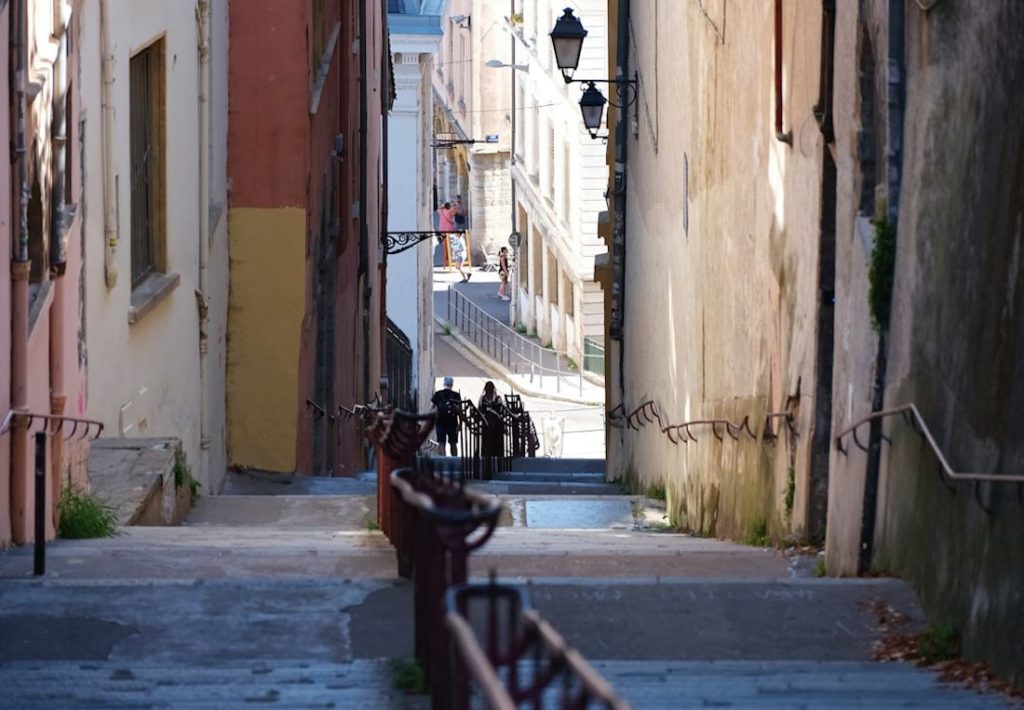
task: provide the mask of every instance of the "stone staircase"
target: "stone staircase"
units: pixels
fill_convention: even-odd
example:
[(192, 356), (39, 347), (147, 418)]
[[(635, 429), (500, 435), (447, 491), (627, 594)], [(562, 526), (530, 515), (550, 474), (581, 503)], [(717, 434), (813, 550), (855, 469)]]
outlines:
[(204, 665), (140, 662), (14, 662), (0, 666), (0, 683), (9, 707), (29, 708), (229, 708), (268, 705), (291, 708), (394, 708), (400, 710), (429, 709), (429, 698), (424, 695), (410, 695), (393, 686), (389, 662), (384, 659), (358, 659), (347, 663), (284, 661)]
[(605, 459), (559, 458), (517, 458), (512, 460), (510, 470), (495, 473), (491, 481), (473, 484), (484, 492), (500, 495), (623, 495), (627, 492), (617, 483), (610, 483), (605, 480)]

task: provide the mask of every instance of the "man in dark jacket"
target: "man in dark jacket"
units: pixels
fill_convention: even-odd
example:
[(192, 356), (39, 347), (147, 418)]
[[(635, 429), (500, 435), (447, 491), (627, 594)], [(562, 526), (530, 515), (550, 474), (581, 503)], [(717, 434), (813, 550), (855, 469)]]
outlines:
[(432, 398), (432, 408), (437, 411), (436, 424), (436, 435), (443, 456), (445, 449), (445, 441), (449, 442), (451, 456), (458, 456), (458, 420), (457, 413), (461, 395), (453, 390), (453, 377), (446, 376), (443, 381), (444, 388), (435, 392)]

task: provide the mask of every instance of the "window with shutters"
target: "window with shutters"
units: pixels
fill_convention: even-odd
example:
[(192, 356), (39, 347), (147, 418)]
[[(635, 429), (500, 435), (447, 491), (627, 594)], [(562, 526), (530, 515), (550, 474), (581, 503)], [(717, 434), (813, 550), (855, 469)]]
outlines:
[(131, 251), (131, 270), (132, 286), (137, 285), (151, 273), (164, 270), (165, 192), (165, 117), (164, 40), (159, 40), (131, 58), (130, 63)]

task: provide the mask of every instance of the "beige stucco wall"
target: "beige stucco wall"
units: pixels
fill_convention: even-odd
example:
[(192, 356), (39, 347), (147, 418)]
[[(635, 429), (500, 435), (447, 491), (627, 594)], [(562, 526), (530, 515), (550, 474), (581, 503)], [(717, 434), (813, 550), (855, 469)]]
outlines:
[[(78, 83), (81, 101), (85, 185), (86, 321), (90, 415), (103, 421), (110, 435), (178, 437), (196, 478), (207, 492), (217, 489), (224, 473), (222, 407), (215, 404), (223, 393), (224, 333), (227, 281), (226, 258), (226, 223), (211, 224), (209, 283), (215, 285), (205, 297), (213, 319), (208, 330), (210, 373), (207, 397), (201, 391), (199, 367), (199, 268), (200, 212), (210, 208), (199, 201), (199, 170), (221, 177), (224, 171), (200, 165), (198, 32), (194, 4), (150, 0), (109, 3), (109, 28), (114, 57), (111, 97), (115, 109), (113, 164), (105, 166), (102, 139), (100, 12), (98, 0), (83, 0), (79, 5), (81, 25), (81, 72)], [(131, 56), (162, 36), (166, 50), (166, 268), (181, 279), (175, 288), (135, 324), (128, 323), (131, 294), (131, 183), (129, 130), (129, 76)], [(221, 93), (212, 100), (212, 162), (223, 159), (226, 120), (226, 29), (225, 0), (212, 1), (215, 32), (213, 53), (215, 84)], [(114, 261), (119, 275), (115, 287), (107, 288), (104, 272), (104, 169), (116, 174), (118, 242)], [(210, 402), (211, 440), (220, 437), (216, 449), (204, 450), (201, 443), (202, 402)], [(211, 193), (224, 197), (223, 177), (211, 181)]]
[[(695, 429), (699, 442), (675, 445), (653, 424), (636, 431), (620, 428), (611, 434), (609, 473), (648, 485), (666, 482), (671, 520), (699, 532), (742, 538), (764, 523), (775, 536), (804, 534), (814, 402), (822, 136), (812, 111), (818, 94), (820, 4), (784, 5), (784, 128), (793, 134), (792, 146), (775, 140), (772, 56), (774, 3), (765, 0), (730, 8), (727, 29), (720, 8), (709, 8), (707, 16), (687, 4), (633, 4), (631, 20), (634, 40), (632, 60), (643, 87), (628, 120), (635, 121), (636, 137), (630, 140), (624, 326), (624, 403), (627, 413), (647, 400), (654, 400), (666, 424), (708, 418), (749, 419), (759, 438), (717, 439), (707, 427)], [(797, 438), (784, 433), (772, 442), (763, 439), (765, 413), (788, 409), (794, 411)], [(785, 504), (790, 468), (795, 487), (792, 511)]]
[(232, 464), (282, 472), (294, 471), (296, 459), (300, 333), (304, 309), (305, 287), (301, 279), (285, 279), (282, 275), (303, 274), (305, 269), (306, 211), (301, 208), (231, 208), (230, 213), (231, 294), (231, 345), (227, 387), (228, 443)]

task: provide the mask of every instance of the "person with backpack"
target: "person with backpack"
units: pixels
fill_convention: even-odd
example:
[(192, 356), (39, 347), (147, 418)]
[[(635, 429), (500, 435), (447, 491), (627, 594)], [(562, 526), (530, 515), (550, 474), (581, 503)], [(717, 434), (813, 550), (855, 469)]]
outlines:
[(435, 427), (438, 442), (441, 449), (440, 453), (444, 455), (446, 440), (450, 448), (450, 456), (458, 456), (458, 408), (461, 401), (461, 395), (453, 390), (454, 380), (450, 375), (443, 378), (443, 389), (436, 391), (432, 397), (432, 410), (437, 412)]

